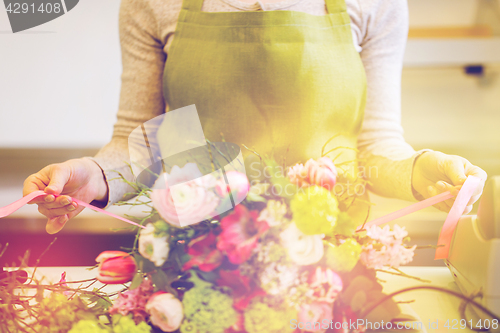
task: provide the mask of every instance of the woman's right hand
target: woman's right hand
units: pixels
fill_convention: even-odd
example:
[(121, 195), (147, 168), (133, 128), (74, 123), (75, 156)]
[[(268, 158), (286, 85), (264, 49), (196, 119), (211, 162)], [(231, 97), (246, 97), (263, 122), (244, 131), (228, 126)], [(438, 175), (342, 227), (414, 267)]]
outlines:
[[(39, 212), (48, 218), (46, 227), (46, 231), (51, 234), (59, 232), (64, 226), (67, 221), (81, 212), (84, 207), (80, 207), (77, 203), (72, 201), (71, 198), (75, 198), (85, 202), (89, 203), (95, 200), (100, 201), (107, 201), (108, 193), (108, 188), (101, 168), (93, 160), (86, 158), (74, 159), (62, 163), (49, 165), (38, 172), (30, 176), (25, 180), (23, 188), (23, 197), (37, 190), (42, 190), (50, 195), (32, 200), (29, 204), (37, 204)], [(53, 195), (59, 195), (57, 198)]]

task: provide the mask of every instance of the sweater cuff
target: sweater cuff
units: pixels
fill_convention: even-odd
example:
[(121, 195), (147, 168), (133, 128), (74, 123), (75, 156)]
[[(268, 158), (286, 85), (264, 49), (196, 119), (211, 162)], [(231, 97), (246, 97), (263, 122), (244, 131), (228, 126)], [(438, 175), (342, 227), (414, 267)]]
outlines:
[(117, 168), (116, 165), (112, 165), (107, 159), (101, 157), (95, 156), (97, 157), (86, 157), (88, 158), (96, 163), (101, 169), (106, 182), (108, 187), (108, 194), (107, 201), (104, 202), (100, 201), (93, 201), (91, 204), (101, 208), (106, 208), (115, 203), (121, 200), (125, 200), (127, 198), (126, 193), (133, 193), (134, 189), (121, 179), (120, 172), (126, 179), (132, 179), (128, 177), (129, 172), (132, 177), (131, 172), (127, 165)]

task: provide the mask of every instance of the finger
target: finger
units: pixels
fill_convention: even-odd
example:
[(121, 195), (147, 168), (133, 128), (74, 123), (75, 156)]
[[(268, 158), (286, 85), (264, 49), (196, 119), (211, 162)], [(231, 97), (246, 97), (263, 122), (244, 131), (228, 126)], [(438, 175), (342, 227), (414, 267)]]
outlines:
[(472, 196), (468, 203), (468, 205), (473, 205), (481, 196), (481, 194), (477, 195)]
[(38, 205), (38, 211), (49, 219), (57, 218), (63, 215), (65, 214), (57, 214), (53, 211), (52, 210), (47, 208), (43, 205)]
[[(36, 174), (32, 174), (34, 175), (31, 175), (27, 178), (26, 179), (23, 184), (23, 197), (31, 193), (39, 190), (43, 190), (46, 186), (43, 182), (43, 181), (38, 178)], [(30, 204), (44, 203), (44, 198), (42, 197), (38, 197), (27, 203)]]
[(56, 218), (50, 219), (49, 219), (46, 225), (46, 232), (50, 234), (54, 234), (60, 231), (64, 226), (68, 220), (68, 217), (65, 215)]
[(464, 215), (469, 213), (471, 212), (473, 207), (472, 205), (468, 205), (468, 207), (467, 205), (463, 213)]
[[(435, 187), (438, 189), (439, 193), (448, 192), (449, 192), (456, 197), (458, 193), (460, 186), (453, 186), (443, 181), (438, 181)], [(451, 198), (443, 202), (443, 203), (447, 208), (448, 212), (450, 210), (454, 203), (455, 199)]]
[(466, 172), (467, 176), (471, 175), (477, 177), (481, 179), (481, 181), (479, 185), (476, 189), (473, 194), (473, 196), (480, 195), (481, 195), (482, 192), (487, 178), (487, 173), (483, 170), (480, 168), (469, 163), (466, 166)]
[(445, 163), (446, 167), (444, 168), (444, 172), (454, 186), (459, 185), (463, 185), (467, 177), (465, 173), (465, 168), (464, 161), (460, 158), (456, 156), (448, 156)]
[[(54, 201), (45, 203), (44, 206), (45, 207), (49, 209), (55, 209), (64, 207), (72, 203), (73, 202), (71, 197), (66, 195), (61, 195), (63, 196), (58, 196)], [(53, 195), (49, 195), (46, 197), (53, 197)]]
[(70, 177), (70, 172), (69, 174), (68, 168), (62, 168), (57, 165), (52, 165), (50, 171), (50, 182), (45, 189), (45, 193), (56, 194), (60, 194), (63, 190)]
[(50, 213), (54, 216), (60, 216), (68, 214), (74, 211), (78, 208), (78, 204), (76, 202), (72, 202), (74, 203), (61, 207), (52, 209), (49, 209)]
[[(442, 211), (448, 212), (450, 208), (444, 203), (442, 202), (435, 205), (433, 206), (436, 208)], [(427, 191), (430, 197), (437, 195), (438, 193), (437, 189), (433, 186), (428, 186)]]

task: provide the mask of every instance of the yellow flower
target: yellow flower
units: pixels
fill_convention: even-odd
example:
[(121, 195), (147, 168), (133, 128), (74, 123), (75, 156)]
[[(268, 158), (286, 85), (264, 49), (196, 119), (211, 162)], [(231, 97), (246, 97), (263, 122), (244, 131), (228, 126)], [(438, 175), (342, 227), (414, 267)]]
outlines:
[(306, 235), (325, 234), (331, 233), (336, 225), (339, 212), (338, 202), (335, 196), (325, 188), (317, 186), (302, 188), (292, 199), (290, 205), (293, 215), (293, 220), (298, 228)]

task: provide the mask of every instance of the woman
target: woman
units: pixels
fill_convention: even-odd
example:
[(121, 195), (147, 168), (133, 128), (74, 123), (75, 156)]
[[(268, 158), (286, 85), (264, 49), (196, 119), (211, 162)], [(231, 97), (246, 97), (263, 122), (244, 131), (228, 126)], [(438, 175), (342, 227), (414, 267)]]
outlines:
[[(272, 150), (279, 156), (286, 155), (289, 162), (318, 157), (322, 146), (329, 138), (334, 137), (327, 148), (346, 147), (335, 163), (357, 159), (363, 160), (364, 170), (377, 170), (363, 174), (370, 182), (372, 190), (381, 195), (410, 200), (420, 200), (461, 186), (468, 175), (476, 175), (485, 181), (487, 173), (462, 158), (428, 150), (416, 152), (404, 141), (400, 121), (400, 78), (408, 25), (407, 1), (375, 0), (275, 0), (252, 1), (236, 0), (122, 0), (120, 12), (120, 32), (123, 68), (120, 106), (112, 140), (93, 158), (83, 158), (49, 166), (26, 179), (23, 195), (41, 189), (50, 194), (64, 194), (56, 198), (52, 195), (36, 201), (42, 214), (48, 217), (47, 229), (49, 233), (59, 232), (67, 221), (83, 210), (70, 197), (106, 206), (121, 199), (127, 188), (123, 182), (110, 180), (117, 175), (111, 170), (117, 170), (132, 178), (124, 161), (129, 160), (127, 144), (130, 132), (148, 120), (170, 110), (193, 104), (198, 108), (206, 138), (219, 142), (221, 132), (227, 141), (249, 146), (262, 153)], [(469, 212), (482, 191), (481, 185), (465, 210)], [(436, 207), (447, 212), (453, 203), (452, 198)]]

